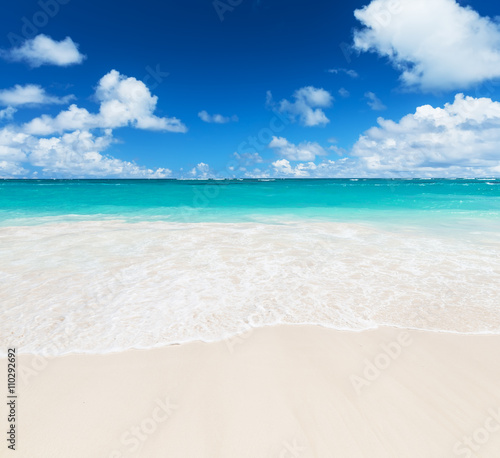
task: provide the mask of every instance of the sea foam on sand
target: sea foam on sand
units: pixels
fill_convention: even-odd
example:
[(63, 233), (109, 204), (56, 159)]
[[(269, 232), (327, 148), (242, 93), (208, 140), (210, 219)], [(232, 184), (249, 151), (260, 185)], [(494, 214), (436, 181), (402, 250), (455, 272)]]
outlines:
[(193, 223), (94, 221), (0, 228), (0, 292), (3, 314), (0, 326), (4, 352), (10, 342), (15, 343), (21, 352), (57, 355), (73, 352), (102, 353), (133, 348), (149, 348), (194, 340), (215, 341), (261, 326), (281, 324), (317, 324), (336, 329), (353, 330), (372, 329), (384, 325), (465, 333), (499, 333), (500, 315), (498, 311), (498, 286), (500, 282), (500, 245), (497, 240), (470, 233), (462, 237), (405, 229), (392, 230), (367, 224), (298, 221), (278, 224), (238, 223)]

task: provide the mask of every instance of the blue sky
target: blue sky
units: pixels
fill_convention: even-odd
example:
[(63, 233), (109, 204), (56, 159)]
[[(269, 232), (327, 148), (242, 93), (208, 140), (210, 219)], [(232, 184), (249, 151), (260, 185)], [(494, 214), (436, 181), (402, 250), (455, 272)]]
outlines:
[(0, 177), (157, 177), (190, 178), (229, 177), (301, 177), (500, 176), (500, 9), (494, 1), (414, 0), (383, 0), (340, 2), (313, 0), (259, 0), (127, 1), (28, 0), (9, 3), (0, 19)]

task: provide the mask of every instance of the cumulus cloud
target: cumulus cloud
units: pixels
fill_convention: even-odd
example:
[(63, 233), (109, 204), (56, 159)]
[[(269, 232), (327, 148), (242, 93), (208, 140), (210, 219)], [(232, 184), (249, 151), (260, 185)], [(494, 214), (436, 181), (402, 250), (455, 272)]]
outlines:
[[(100, 80), (94, 97), (100, 103), (99, 112), (93, 113), (74, 104), (54, 117), (43, 115), (23, 125), (8, 124), (0, 130), (0, 176), (5, 177), (40, 173), (40, 176), (81, 178), (88, 177), (161, 178), (172, 176), (171, 170), (163, 168), (152, 169), (115, 158), (105, 153), (114, 141), (112, 129), (127, 126), (143, 129), (180, 132), (185, 132), (186, 128), (177, 118), (161, 118), (153, 114), (156, 108), (157, 97), (153, 96), (143, 82), (124, 76), (113, 70)], [(27, 92), (20, 85), (7, 94), (3, 93), (5, 98), (14, 94), (18, 98), (5, 100), (19, 105), (31, 103), (57, 103), (39, 87)], [(11, 116), (16, 109), (11, 106), (0, 112), (4, 118)], [(92, 132), (95, 128), (98, 132)]]
[(17, 109), (13, 107), (10, 106), (2, 110), (0, 110), (0, 120), (10, 120), (14, 117), (13, 116), (17, 111)]
[(281, 159), (272, 163), (272, 166), (275, 172), (276, 173), (280, 175), (291, 176), (297, 176), (289, 161), (286, 159)]
[(310, 86), (306, 86), (295, 91), (292, 97), (293, 101), (289, 101), (284, 99), (275, 105), (273, 101), (271, 91), (267, 92), (266, 104), (276, 109), (280, 112), (288, 115), (292, 121), (298, 120), (303, 126), (323, 126), (330, 122), (324, 113), (323, 108), (327, 108), (331, 106), (333, 101), (332, 95), (327, 91), (321, 88), (317, 88)]
[(4, 161), (0, 160), (0, 178), (12, 178), (25, 176), (29, 171), (20, 166), (14, 163), (8, 161)]
[(350, 157), (342, 157), (336, 160), (324, 160), (318, 164), (312, 161), (304, 162), (293, 165), (285, 158), (273, 162), (271, 168), (271, 176), (280, 177), (359, 177), (363, 178), (426, 177), (500, 177), (500, 102), (495, 102), (488, 98), (475, 98), (457, 94), (453, 103), (445, 104), (443, 108), (426, 105), (418, 107), (414, 113), (406, 115), (398, 122), (378, 118), (378, 125), (365, 132), (354, 145), (350, 153)]
[(0, 130), (0, 160), (4, 160), (16, 164), (25, 161), (27, 158), (25, 152), (29, 136), (19, 131), (14, 127), (10, 125), (8, 125)]
[(26, 62), (32, 67), (39, 67), (43, 65), (69, 66), (82, 63), (86, 56), (80, 53), (77, 45), (69, 36), (60, 41), (53, 40), (51, 37), (41, 34), (34, 38), (25, 41), (21, 46), (7, 50), (1, 50), (0, 55), (8, 60), (15, 61)]
[(367, 103), (372, 110), (377, 111), (381, 111), (386, 109), (387, 108), (382, 102), (376, 95), (375, 93), (371, 92), (366, 92), (364, 95), (367, 100)]
[(354, 40), (354, 47), (360, 51), (373, 52), (388, 58), (401, 73), (401, 80), (405, 86), (420, 89), (425, 91), (466, 88), (486, 80), (500, 77), (500, 26), (487, 17), (482, 17), (469, 7), (462, 7), (454, 0), (402, 0), (398, 2), (391, 0), (372, 0), (370, 4), (354, 12), (356, 18), (364, 25), (363, 29), (355, 31)]
[(187, 132), (186, 126), (176, 118), (161, 118), (154, 115), (158, 98), (152, 95), (146, 85), (142, 81), (120, 74), (117, 70), (112, 70), (100, 80), (96, 93), (97, 99), (101, 102), (99, 118), (99, 122), (105, 127), (119, 127), (130, 124), (139, 129), (172, 131), (170, 132)]
[(359, 76), (357, 72), (355, 70), (342, 68), (336, 68), (332, 69), (328, 69), (327, 71), (328, 73), (337, 74), (342, 73), (347, 75), (351, 77), (352, 78), (356, 78)]
[(78, 130), (73, 132), (65, 134), (60, 137), (44, 138), (38, 139), (30, 149), (28, 158), (31, 165), (41, 167), (43, 172), (47, 172), (51, 175), (61, 175), (67, 177), (83, 177), (87, 176), (98, 177), (150, 178), (164, 178), (171, 174), (170, 170), (162, 168), (154, 170), (139, 166), (132, 162), (124, 161), (100, 153), (113, 142), (110, 129), (102, 136), (95, 137), (91, 132)]
[(157, 97), (152, 95), (144, 83), (132, 77), (127, 77), (113, 70), (100, 79), (95, 95), (100, 104), (99, 113), (94, 114), (74, 104), (54, 117), (46, 115), (36, 118), (23, 127), (26, 132), (35, 135), (47, 135), (75, 130), (87, 130), (97, 128), (115, 128), (129, 126), (141, 129), (177, 132), (186, 132), (188, 128), (177, 118), (156, 117), (153, 113), (156, 109)]
[(352, 149), (352, 154), (360, 158), (368, 169), (375, 172), (398, 171), (409, 171), (416, 175), (448, 176), (451, 172), (466, 176), (477, 174), (500, 175), (500, 103), (487, 98), (466, 97), (462, 94), (457, 94), (453, 103), (448, 103), (442, 108), (435, 108), (429, 105), (418, 107), (415, 113), (406, 115), (398, 122), (378, 118), (378, 127), (371, 128), (361, 136)]
[(22, 86), (18, 84), (9, 89), (0, 90), (0, 105), (9, 106), (34, 105), (49, 104), (65, 104), (74, 99), (74, 95), (70, 95), (62, 97), (53, 96), (46, 93), (46, 92), (41, 86), (32, 84)]
[(215, 123), (222, 124), (231, 122), (237, 122), (239, 118), (235, 115), (228, 117), (218, 114), (210, 115), (207, 111), (203, 110), (198, 113), (198, 115), (202, 121), (206, 122), (207, 123)]
[(215, 176), (213, 172), (211, 170), (209, 165), (205, 163), (201, 162), (200, 162), (193, 168), (188, 172), (188, 176), (191, 178), (200, 179), (205, 179), (214, 178)]
[[(99, 127), (99, 122), (96, 115), (92, 115), (85, 108), (80, 108), (73, 103), (68, 109), (61, 112), (54, 118), (48, 115), (43, 115), (27, 123), (23, 126), (23, 130), (29, 134), (42, 136), (46, 135), (50, 135), (57, 132), (61, 133), (67, 131), (79, 129), (82, 130), (86, 130)], [(101, 127), (108, 127), (110, 126), (104, 125)]]
[(288, 160), (295, 161), (313, 161), (318, 156), (322, 156), (327, 154), (325, 150), (317, 143), (313, 142), (303, 142), (297, 145), (291, 143), (286, 139), (282, 137), (276, 137), (274, 135), (268, 146), (273, 149), (274, 149), (277, 154)]
[(279, 160), (272, 163), (272, 171), (271, 176), (276, 177), (285, 178), (289, 177), (294, 178), (334, 178), (357, 177), (363, 177), (368, 175), (365, 171), (359, 169), (355, 161), (348, 158), (343, 158), (336, 161), (332, 160), (325, 160), (317, 164), (313, 162), (300, 163), (292, 166), (288, 160), (284, 159)]
[(106, 129), (103, 135), (97, 136), (90, 132), (78, 130), (58, 136), (46, 138), (39, 138), (19, 131), (13, 126), (7, 126), (0, 130), (0, 176), (4, 177), (26, 175), (30, 172), (24, 166), (36, 167), (40, 168), (42, 176), (52, 177), (57, 176), (75, 178), (83, 178), (87, 177), (106, 178), (120, 177), (127, 178), (163, 178), (171, 175), (171, 171), (167, 169), (149, 169), (130, 162), (117, 159), (102, 153), (114, 142), (111, 129)]

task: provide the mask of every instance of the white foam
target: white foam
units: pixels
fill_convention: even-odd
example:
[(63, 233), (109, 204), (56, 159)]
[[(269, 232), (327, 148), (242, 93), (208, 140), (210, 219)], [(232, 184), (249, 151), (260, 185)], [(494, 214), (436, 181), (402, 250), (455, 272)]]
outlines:
[(35, 226), (0, 228), (0, 281), (2, 350), (13, 344), (23, 352), (61, 354), (72, 352), (100, 353), (135, 348), (146, 348), (195, 340), (214, 341), (243, 332), (253, 327), (283, 323), (298, 324), (318, 324), (338, 329), (362, 330), (384, 325), (467, 333), (500, 333), (498, 290), (500, 282), (500, 243), (491, 236), (485, 244), (479, 235), (469, 234), (466, 240), (421, 232), (382, 229), (367, 225), (326, 222), (291, 222), (279, 224), (179, 223), (160, 222), (128, 223), (117, 221), (95, 221), (46, 224)]

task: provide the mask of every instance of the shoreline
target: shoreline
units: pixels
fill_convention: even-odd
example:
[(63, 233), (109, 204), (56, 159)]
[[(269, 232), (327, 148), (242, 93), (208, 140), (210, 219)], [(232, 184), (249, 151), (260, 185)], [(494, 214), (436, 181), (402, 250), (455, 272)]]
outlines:
[[(44, 359), (33, 355), (18, 355), (19, 429), (17, 456), (92, 458), (159, 457), (302, 457), (377, 457), (468, 456), (495, 457), (500, 443), (500, 432), (496, 432), (496, 418), (500, 430), (500, 366), (497, 355), (500, 348), (500, 335), (470, 335), (410, 330), (388, 327), (362, 331), (339, 331), (312, 325), (281, 325), (263, 327), (229, 340), (209, 343), (194, 342), (153, 349), (91, 355), (73, 354)], [(6, 358), (0, 358), (0, 377), (4, 378)], [(490, 432), (484, 425), (495, 427)]]
[(192, 225), (144, 224), (133, 227), (121, 224), (109, 226), (70, 224), (63, 230), (38, 227), (7, 230), (1, 229), (3, 269), (0, 295), (5, 305), (5, 316), (0, 325), (0, 333), (28, 353), (42, 352), (52, 343), (60, 354), (76, 349), (86, 352), (127, 349), (132, 341), (138, 348), (149, 348), (170, 343), (217, 340), (222, 336), (236, 335), (252, 326), (283, 324), (318, 324), (337, 329), (369, 329), (379, 325), (479, 334), (500, 331), (496, 286), (500, 280), (499, 248), (472, 244), (469, 239), (426, 237), (405, 232), (396, 234), (349, 224), (309, 224), (288, 226), (242, 225)]
[[(432, 329), (426, 329), (385, 324), (363, 329), (341, 329), (318, 323), (277, 323), (275, 324), (268, 324), (252, 327), (245, 331), (211, 340), (196, 339), (177, 342), (166, 343), (148, 347), (144, 347), (134, 346), (122, 349), (114, 349), (107, 351), (101, 352), (78, 350), (72, 350), (67, 352), (54, 354), (46, 350), (38, 352), (29, 352), (19, 351), (18, 354), (27, 357), (31, 357), (35, 358), (40, 357), (50, 359), (71, 356), (102, 356), (113, 355), (130, 352), (146, 352), (152, 350), (160, 350), (171, 347), (195, 344), (207, 345), (216, 344), (233, 340), (237, 340), (262, 329), (286, 327), (303, 328), (316, 327), (335, 332), (348, 334), (352, 333), (357, 334), (368, 332), (375, 332), (379, 330), (407, 331), (420, 333), (441, 334), (456, 336), (487, 337), (500, 336), (500, 331), (491, 331), (463, 332), (450, 330)], [(6, 353), (0, 352), (0, 360), (6, 358)], [(8, 342), (3, 346), (9, 346)]]

